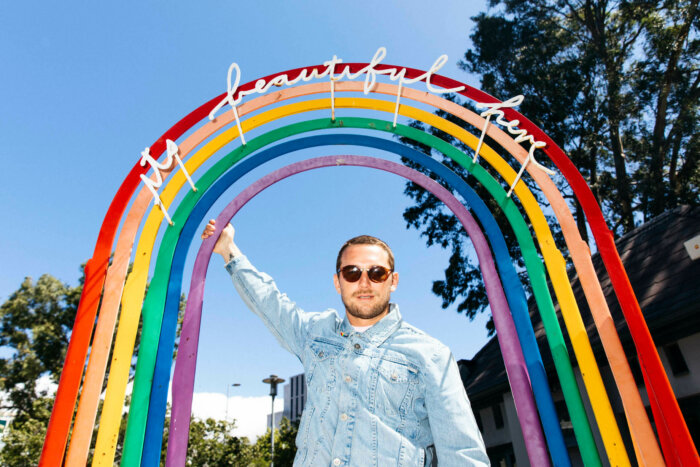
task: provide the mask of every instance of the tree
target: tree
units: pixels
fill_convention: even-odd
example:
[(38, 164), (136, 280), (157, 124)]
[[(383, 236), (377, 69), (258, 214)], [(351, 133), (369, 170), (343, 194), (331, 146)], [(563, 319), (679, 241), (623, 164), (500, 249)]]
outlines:
[[(275, 442), (274, 465), (281, 467), (292, 467), (296, 451), (296, 446), (295, 442), (299, 424), (291, 422), (285, 417), (280, 421), (280, 427), (275, 430)], [(259, 437), (254, 446), (255, 457), (250, 465), (257, 466), (266, 466), (270, 464), (271, 439), (269, 428), (265, 434)]]
[(239, 438), (231, 434), (235, 426), (235, 422), (220, 421), (209, 418), (205, 420), (193, 419), (191, 423), (187, 459), (187, 464), (195, 466), (223, 466), (227, 465), (246, 466), (253, 462), (255, 455), (255, 448), (251, 446), (247, 438)]
[[(4, 393), (2, 409), (14, 411), (15, 415), (7, 435), (3, 438), (4, 446), (0, 454), (0, 464), (11, 466), (37, 465), (39, 459), (54, 399), (46, 388), (38, 389), (37, 382), (46, 375), (52, 383), (57, 384), (62, 369), (85, 277), (81, 274), (79, 285), (72, 287), (49, 275), (42, 275), (35, 284), (31, 278), (25, 278), (19, 288), (0, 307), (0, 347), (9, 350), (10, 356), (0, 359), (0, 390)], [(181, 298), (177, 333), (178, 339), (185, 303), (184, 294)], [(137, 338), (136, 351), (139, 343)], [(132, 373), (135, 366), (134, 358)]]
[(42, 449), (46, 433), (46, 429), (50, 415), (53, 402), (53, 397), (41, 397), (33, 400), (32, 414), (33, 418), (24, 417), (13, 421), (8, 432), (3, 438), (4, 447), (0, 451), (0, 465), (11, 467), (31, 467), (37, 465)]
[[(460, 63), (463, 70), (481, 75), (481, 88), (502, 100), (521, 94), (526, 97), (519, 110), (548, 134), (569, 156), (592, 188), (615, 235), (622, 235), (648, 219), (681, 204), (698, 205), (700, 192), (698, 101), (700, 97), (700, 49), (698, 0), (633, 0), (616, 2), (605, 0), (489, 0), (489, 11), (473, 17), (476, 27), (471, 37), (473, 44)], [(467, 255), (463, 243), (466, 237), (451, 216), (444, 213), (435, 199), (410, 182), (405, 192), (416, 203), (403, 213), (408, 225), (421, 230), (429, 245), (435, 243), (451, 248), (452, 255), (443, 280), (434, 282), (433, 291), (443, 299), (443, 307), (459, 301), (457, 310), (473, 315), (485, 307), (486, 301), (482, 283)], [(585, 217), (563, 177), (554, 177), (575, 214), (582, 237), (588, 241)], [(451, 137), (431, 128), (433, 133), (453, 143)], [(512, 249), (513, 243), (506, 227), (506, 239)], [(459, 174), (466, 175), (462, 169), (450, 164)]]
[(47, 375), (53, 383), (57, 383), (63, 362), (83, 283), (76, 287), (72, 287), (49, 275), (42, 275), (35, 284), (31, 278), (25, 278), (21, 285), (0, 308), (0, 347), (8, 348), (11, 352), (7, 358), (0, 358), (0, 390), (4, 392), (3, 409), (15, 411), (15, 417), (4, 440), (4, 446), (0, 454), (0, 464), (19, 467), (36, 465), (40, 455), (54, 397), (48, 397), (47, 390), (36, 388), (40, 376)]
[[(432, 292), (441, 298), (441, 308), (446, 308), (459, 300), (457, 311), (472, 319), (489, 304), (483, 283), (481, 273), (475, 263), (475, 257), (467, 243), (468, 237), (455, 216), (434, 196), (413, 182), (407, 182), (404, 193), (415, 201), (414, 205), (407, 208), (403, 214), (408, 227), (418, 228), (429, 246), (436, 244), (452, 250), (443, 279), (434, 281), (432, 285)], [(525, 279), (524, 265), (516, 238), (503, 212), (485, 187), (477, 182), (472, 175), (451, 159), (437, 153), (432, 156), (438, 159), (442, 158), (443, 164), (462, 177), (485, 203), (500, 226), (510, 254), (520, 272), (521, 279)], [(439, 129), (427, 126), (419, 122), (411, 122), (411, 126), (425, 131), (449, 142), (467, 154), (469, 150), (466, 145)], [(431, 149), (402, 136), (401, 141), (430, 155)], [(435, 114), (458, 125), (465, 125), (461, 120), (440, 110)], [(419, 171), (425, 171), (422, 167), (405, 158), (401, 158), (403, 163)], [(552, 230), (556, 242), (563, 243), (559, 229), (556, 228)], [(489, 319), (486, 326), (490, 334), (495, 331), (493, 320)], [(485, 167), (497, 180), (500, 176), (489, 167)], [(438, 182), (447, 188), (452, 188), (438, 178)], [(521, 280), (528, 291), (529, 281)], [(532, 193), (542, 201), (538, 191)], [(505, 158), (508, 154), (500, 154)]]
[(82, 286), (72, 287), (49, 275), (42, 275), (35, 284), (30, 278), (25, 278), (19, 289), (10, 296), (7, 301), (0, 306), (0, 347), (8, 347), (12, 354), (6, 358), (0, 358), (0, 389), (7, 394), (7, 404), (3, 408), (16, 410), (15, 421), (22, 424), (27, 420), (40, 418), (43, 405), (34, 403), (40, 398), (46, 396), (46, 391), (39, 393), (37, 389), (37, 382), (42, 375), (48, 374), (52, 382), (57, 383), (62, 367), (69, 339), (71, 327), (74, 321)]

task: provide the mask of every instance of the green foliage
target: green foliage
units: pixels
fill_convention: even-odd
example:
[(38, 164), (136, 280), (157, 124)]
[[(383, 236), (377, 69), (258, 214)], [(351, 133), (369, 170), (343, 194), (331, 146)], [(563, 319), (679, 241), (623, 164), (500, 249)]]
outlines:
[[(475, 47), (467, 51), (461, 65), (464, 70), (482, 75), (483, 89), (503, 99), (522, 93), (527, 97), (520, 107), (521, 112), (536, 123), (565, 150), (591, 186), (616, 234), (624, 234), (643, 221), (681, 204), (697, 204), (700, 191), (700, 169), (698, 163), (698, 99), (700, 95), (699, 13), (697, 0), (650, 1), (638, 0), (624, 2), (551, 0), (492, 0), (493, 11), (475, 16), (476, 29), (471, 37)], [(564, 181), (560, 179), (561, 189), (571, 194)]]
[(4, 445), (0, 453), (0, 465), (8, 467), (26, 467), (37, 466), (46, 433), (46, 428), (50, 415), (51, 408), (53, 404), (53, 398), (42, 397), (32, 400), (32, 410), (33, 418), (24, 417), (18, 420), (13, 421), (8, 431), (2, 440)]
[(0, 307), (0, 344), (10, 355), (0, 359), (0, 389), (5, 395), (2, 409), (14, 411), (15, 416), (3, 440), (4, 445), (0, 455), (0, 464), (10, 466), (30, 466), (38, 463), (53, 402), (53, 397), (47, 397), (46, 390), (39, 390), (36, 385), (40, 377), (47, 375), (53, 383), (57, 383), (61, 372), (83, 284), (72, 287), (49, 275), (43, 275), (34, 283), (31, 278), (26, 278), (19, 287)]
[(16, 410), (15, 422), (22, 424), (31, 419), (38, 420), (41, 414), (37, 412), (37, 399), (47, 395), (37, 393), (37, 381), (41, 375), (48, 374), (53, 382), (57, 383), (62, 367), (82, 287), (71, 287), (48, 275), (42, 275), (35, 284), (30, 278), (25, 278), (19, 289), (10, 296), (7, 301), (0, 306), (0, 347), (6, 347), (12, 352), (8, 358), (0, 358), (0, 389), (7, 394), (7, 404), (3, 408)]
[[(47, 376), (52, 382), (57, 383), (61, 373), (70, 336), (82, 290), (83, 276), (78, 287), (72, 287), (49, 275), (42, 275), (35, 284), (31, 278), (25, 278), (20, 287), (0, 307), (0, 347), (7, 351), (8, 357), (0, 358), (0, 390), (5, 394), (1, 408), (14, 412), (14, 418), (3, 440), (5, 444), (0, 453), (0, 465), (17, 466), (36, 465), (39, 459), (53, 403), (53, 397), (47, 397), (46, 389), (39, 391), (36, 384), (40, 377)], [(178, 341), (186, 299), (182, 295), (180, 303), (180, 316), (178, 322), (177, 335)], [(120, 439), (116, 456), (118, 461), (121, 454), (121, 442), (126, 425), (124, 420), (120, 429)]]
[[(281, 420), (279, 428), (275, 429), (275, 442), (274, 465), (280, 467), (292, 467), (296, 451), (296, 446), (295, 441), (298, 430), (298, 424), (290, 422), (286, 417)], [(255, 457), (249, 466), (268, 466), (270, 462), (271, 440), (269, 428), (264, 435), (258, 438), (254, 446)]]
[[(542, 129), (565, 151), (587, 181), (615, 235), (622, 235), (652, 217), (682, 204), (700, 204), (700, 106), (700, 18), (697, 0), (686, 0), (609, 2), (605, 0), (489, 0), (489, 10), (473, 17), (476, 27), (471, 37), (472, 45), (459, 65), (466, 71), (481, 76), (481, 88), (503, 101), (522, 93), (526, 98), (518, 110)], [(452, 216), (431, 196), (410, 182), (404, 191), (416, 203), (403, 213), (409, 227), (419, 229), (429, 245), (438, 244), (453, 251), (443, 280), (434, 282), (433, 291), (443, 299), (443, 308), (458, 302), (458, 310), (472, 317), (487, 305), (483, 284), (464, 243), (466, 238)], [(585, 217), (564, 177), (553, 178), (570, 204), (583, 238), (589, 240)], [(504, 232), (513, 258), (521, 257), (498, 207), (490, 206)], [(471, 156), (474, 152), (442, 132), (416, 122), (412, 123), (456, 145)], [(451, 161), (446, 162), (469, 182), (474, 180)], [(479, 185), (476, 189), (485, 201), (491, 199)], [(537, 160), (554, 168), (538, 150)], [(440, 115), (462, 126), (467, 125), (438, 111)], [(548, 205), (535, 187), (531, 187), (544, 206)], [(517, 168), (521, 165), (506, 154), (501, 154)], [(498, 146), (487, 137), (485, 142), (499, 152)], [(481, 129), (469, 128), (472, 133), (481, 134)], [(427, 148), (414, 144), (427, 153)]]
[(191, 421), (187, 460), (187, 465), (198, 466), (243, 466), (248, 465), (254, 460), (254, 449), (249, 443), (247, 438), (238, 438), (231, 434), (235, 426), (234, 422), (218, 421), (210, 418), (204, 421), (196, 419)]
[[(441, 308), (446, 308), (457, 302), (457, 311), (472, 319), (489, 304), (483, 284), (482, 275), (477, 265), (475, 255), (470, 254), (471, 246), (467, 244), (468, 236), (454, 215), (434, 196), (413, 182), (407, 182), (404, 193), (416, 202), (404, 211), (403, 216), (409, 228), (417, 228), (426, 239), (427, 246), (437, 245), (452, 250), (443, 279), (433, 281), (432, 292), (441, 298)], [(524, 279), (524, 265), (515, 236), (502, 210), (483, 185), (477, 182), (476, 178), (451, 159), (439, 153), (431, 153), (430, 149), (409, 139), (399, 138), (402, 142), (426, 153), (437, 159), (465, 180), (485, 203), (501, 228), (511, 256)], [(467, 146), (444, 132), (433, 127), (429, 127), (419, 122), (412, 122), (411, 126), (418, 128), (451, 143), (465, 153), (470, 154)], [(464, 122), (445, 112), (439, 110), (435, 114), (458, 125), (464, 126)], [(425, 171), (422, 167), (405, 158), (401, 158), (404, 164), (420, 171)], [(496, 331), (491, 318), (486, 325), (490, 333)], [(497, 180), (501, 177), (487, 165), (482, 164)], [(561, 242), (561, 234), (556, 228), (553, 232), (556, 241)], [(448, 189), (452, 189), (440, 178), (436, 180)], [(534, 190), (534, 195), (542, 200), (538, 192)], [(501, 153), (503, 158), (511, 157), (506, 153)], [(528, 281), (522, 280), (527, 287)], [(492, 145), (495, 151), (499, 149)], [(435, 174), (428, 174), (435, 178)]]

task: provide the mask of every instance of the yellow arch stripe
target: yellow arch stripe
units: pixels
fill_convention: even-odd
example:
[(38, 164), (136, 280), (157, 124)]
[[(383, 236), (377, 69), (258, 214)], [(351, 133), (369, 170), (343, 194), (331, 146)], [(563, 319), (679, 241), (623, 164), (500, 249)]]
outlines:
[[(534, 198), (524, 183), (520, 182), (514, 191), (521, 199), (535, 230), (565, 319), (584, 378), (584, 382), (594, 403), (594, 412), (604, 435), (604, 442), (612, 461), (616, 447), (623, 449), (619, 432), (615, 423), (585, 331), (566, 275), (565, 261), (555, 246), (546, 221)], [(113, 399), (112, 394), (118, 395), (121, 382), (113, 382), (112, 376), (124, 372), (125, 366), (127, 376), (140, 310), (130, 311), (142, 303), (150, 258), (148, 253), (152, 250), (159, 224), (164, 216), (157, 207), (150, 214), (138, 247), (133, 271), (126, 285), (123, 300), (124, 313), (115, 344), (115, 354), (108, 384), (108, 398), (105, 402), (96, 452), (100, 452), (105, 436), (102, 432), (108, 425), (117, 425), (113, 435), (106, 438), (115, 440), (112, 444), (116, 449), (116, 434), (118, 430), (118, 416), (116, 424), (109, 414), (116, 411), (109, 408)], [(245, 132), (258, 126), (285, 116), (305, 111), (325, 109), (331, 107), (328, 98), (315, 101), (309, 101), (280, 108), (252, 117), (244, 122)], [(421, 110), (402, 105), (400, 111), (402, 115), (428, 123), (457, 137), (474, 148), (478, 141), (476, 137), (457, 126)], [(188, 161), (187, 168), (190, 174), (209, 157), (232, 139), (238, 136), (237, 128), (233, 128), (218, 136)], [(336, 98), (336, 106), (340, 108), (348, 107), (353, 108), (361, 107), (393, 113), (393, 103), (368, 99)], [(492, 150), (484, 146), (482, 150), (483, 157), (499, 171), (510, 184), (515, 177), (515, 171)], [(179, 171), (161, 195), (164, 205), (169, 206), (178, 190), (185, 182), (185, 176)], [(128, 356), (120, 359), (123, 345), (118, 345), (123, 341), (132, 341), (131, 350), (126, 345)], [(137, 323), (129, 325), (128, 318), (135, 315)], [(122, 323), (132, 331), (122, 330)], [(121, 416), (121, 400), (117, 412)], [(602, 399), (608, 404), (599, 404)], [(613, 438), (606, 443), (606, 438)], [(611, 437), (604, 434), (613, 433)]]

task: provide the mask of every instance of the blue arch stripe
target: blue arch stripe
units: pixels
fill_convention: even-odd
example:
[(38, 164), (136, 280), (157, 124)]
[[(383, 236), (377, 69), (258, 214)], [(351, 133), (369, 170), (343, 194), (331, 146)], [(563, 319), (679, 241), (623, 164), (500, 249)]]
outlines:
[(257, 154), (240, 162), (218, 180), (201, 198), (190, 215), (178, 240), (171, 268), (152, 389), (142, 463), (144, 465), (158, 465), (166, 405), (167, 390), (169, 381), (183, 272), (187, 251), (199, 225), (211, 206), (233, 182), (254, 168), (274, 158), (292, 151), (327, 145), (342, 145), (365, 146), (399, 154), (431, 170), (443, 178), (467, 200), (476, 216), (482, 224), (490, 241), (521, 342), (533, 389), (552, 457), (556, 465), (570, 465), (547, 379), (529, 318), (524, 290), (513, 265), (500, 229), (486, 205), (460, 177), (443, 165), (420, 152), (396, 142), (380, 138), (360, 135), (336, 134), (306, 137), (282, 143)]

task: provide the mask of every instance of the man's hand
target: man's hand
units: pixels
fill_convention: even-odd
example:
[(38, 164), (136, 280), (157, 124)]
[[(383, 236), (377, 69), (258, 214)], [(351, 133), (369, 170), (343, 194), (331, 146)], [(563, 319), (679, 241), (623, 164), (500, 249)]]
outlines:
[[(232, 225), (228, 223), (221, 233), (215, 245), (213, 252), (221, 255), (225, 262), (230, 262), (233, 258), (242, 254), (234, 242), (234, 237), (235, 231)], [(215, 233), (216, 227), (215, 220), (211, 219), (203, 231), (201, 238), (204, 240), (210, 237)]]

